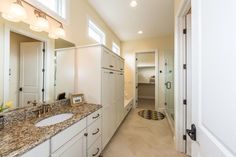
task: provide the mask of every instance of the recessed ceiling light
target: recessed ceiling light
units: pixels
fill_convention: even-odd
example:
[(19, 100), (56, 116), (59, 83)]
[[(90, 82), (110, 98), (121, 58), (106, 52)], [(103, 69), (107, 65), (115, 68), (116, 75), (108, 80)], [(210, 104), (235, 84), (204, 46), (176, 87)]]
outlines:
[(130, 2), (130, 6), (132, 7), (136, 7), (138, 5), (137, 1), (133, 0)]
[(143, 31), (139, 30), (141, 31), (138, 31), (138, 34), (143, 34)]

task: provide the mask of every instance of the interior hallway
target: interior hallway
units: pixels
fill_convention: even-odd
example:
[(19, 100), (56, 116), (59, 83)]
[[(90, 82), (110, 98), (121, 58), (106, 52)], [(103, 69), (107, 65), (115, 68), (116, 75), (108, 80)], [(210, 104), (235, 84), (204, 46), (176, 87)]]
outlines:
[[(169, 126), (168, 122), (166, 118), (163, 120), (159, 121), (147, 120), (142, 118), (138, 116), (138, 112), (144, 108), (149, 109), (154, 106), (151, 104), (143, 104), (149, 101), (139, 101), (143, 103), (141, 103), (137, 109), (133, 109), (127, 117), (124, 122), (118, 130), (105, 149), (102, 155), (104, 157), (184, 157), (184, 155), (175, 151), (175, 147), (174, 146), (172, 133)], [(151, 100), (150, 103), (154, 103)]]

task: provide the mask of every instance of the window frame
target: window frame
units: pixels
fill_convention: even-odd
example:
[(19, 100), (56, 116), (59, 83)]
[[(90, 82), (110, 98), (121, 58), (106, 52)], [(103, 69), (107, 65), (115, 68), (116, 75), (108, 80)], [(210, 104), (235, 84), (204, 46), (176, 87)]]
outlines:
[[(65, 14), (64, 16), (66, 17), (64, 17), (58, 13), (54, 11), (37, 0), (27, 0), (25, 1), (35, 6), (39, 9), (51, 16), (64, 24), (68, 24), (69, 22), (69, 8), (68, 10), (69, 4), (70, 2), (67, 0), (65, 0), (65, 9), (64, 14)], [(57, 6), (58, 8), (57, 7), (58, 11), (60, 6), (60, 10), (62, 10), (62, 6), (60, 5)], [(62, 0), (58, 0), (61, 1), (62, 3)]]
[[(119, 45), (118, 47), (118, 43), (117, 45), (113, 40), (112, 45), (112, 51), (118, 55), (120, 56), (121, 50)], [(119, 51), (117, 52), (116, 52), (117, 49)], [(115, 50), (115, 49), (116, 49), (116, 50)]]
[[(88, 28), (87, 26), (88, 30), (88, 34), (89, 38), (90, 38), (99, 43), (99, 44), (106, 45), (106, 35), (104, 31), (90, 18), (88, 18)], [(97, 41), (95, 38), (90, 35), (90, 30), (91, 30), (98, 35), (101, 39), (101, 41)]]

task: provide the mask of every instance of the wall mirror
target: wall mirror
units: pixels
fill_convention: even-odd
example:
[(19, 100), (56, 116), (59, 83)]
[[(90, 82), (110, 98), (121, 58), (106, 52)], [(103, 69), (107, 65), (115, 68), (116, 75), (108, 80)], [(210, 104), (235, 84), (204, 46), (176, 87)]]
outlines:
[[(70, 47), (74, 47), (74, 44), (66, 41), (62, 39), (54, 40), (49, 39), (42, 33), (32, 33), (28, 31), (24, 31), (25, 29), (19, 29), (8, 27), (6, 26), (3, 37), (4, 37), (4, 41), (2, 44), (4, 47), (4, 58), (2, 63), (3, 67), (3, 72), (0, 76), (3, 78), (1, 90), (3, 91), (2, 96), (0, 103), (12, 102), (12, 109), (24, 107), (31, 105), (35, 103), (46, 102), (51, 102), (56, 100), (58, 94), (63, 92), (68, 93), (72, 93), (73, 91), (68, 90), (67, 86), (70, 87), (74, 86), (74, 75), (70, 75), (70, 72), (75, 70), (75, 68), (70, 66), (64, 67), (63, 66), (66, 62), (70, 63), (70, 58), (63, 58), (69, 55), (58, 52), (60, 49), (64, 49)], [(63, 81), (66, 75), (69, 75), (69, 79), (66, 86)], [(64, 73), (60, 73), (61, 70)]]

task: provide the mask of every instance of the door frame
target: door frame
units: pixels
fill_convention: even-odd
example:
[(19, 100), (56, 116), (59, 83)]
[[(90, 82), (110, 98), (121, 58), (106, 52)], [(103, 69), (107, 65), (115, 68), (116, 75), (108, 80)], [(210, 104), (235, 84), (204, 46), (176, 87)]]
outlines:
[[(174, 54), (175, 60), (174, 66), (175, 72), (175, 79), (174, 77), (175, 83), (175, 94), (174, 98), (175, 106), (175, 134), (176, 150), (180, 152), (186, 153), (186, 142), (184, 139), (184, 135), (186, 135), (186, 118), (185, 105), (183, 104), (183, 100), (186, 99), (185, 90), (186, 86), (185, 84), (186, 78), (185, 80), (183, 65), (186, 64), (185, 61), (185, 46), (186, 46), (185, 42), (186, 38), (184, 34), (183, 35), (183, 31), (185, 28), (185, 17), (191, 8), (191, 0), (182, 0), (175, 16), (175, 50)], [(187, 88), (191, 90), (192, 86)], [(191, 62), (191, 59), (190, 61), (187, 62)]]
[(4, 63), (3, 72), (3, 83), (4, 81), (3, 88), (3, 101), (4, 103), (8, 101), (9, 97), (9, 77), (10, 59), (10, 33), (12, 32), (25, 36), (38, 40), (42, 42), (43, 42), (44, 47), (45, 51), (43, 55), (44, 60), (43, 58), (44, 65), (42, 65), (45, 70), (43, 76), (42, 82), (41, 83), (43, 86), (44, 91), (42, 95), (42, 99), (47, 100), (48, 96), (48, 87), (46, 81), (47, 83), (47, 76), (50, 74), (47, 74), (47, 68), (46, 70), (49, 54), (46, 52), (48, 52), (48, 48), (49, 40), (46, 38), (41, 37), (30, 32), (14, 26), (12, 26), (8, 24), (4, 24), (4, 50), (3, 59), (4, 57), (3, 65)]
[(136, 94), (136, 86), (137, 82), (136, 77), (136, 59), (138, 54), (149, 53), (155, 53), (155, 110), (158, 110), (159, 108), (159, 90), (158, 92), (159, 88), (158, 89), (159, 85), (159, 78), (156, 76), (158, 76), (159, 68), (158, 63), (159, 65), (159, 53), (157, 49), (152, 49), (154, 50), (149, 50), (135, 51), (134, 54), (134, 70), (133, 77), (134, 75), (133, 81), (133, 85), (134, 99), (133, 108), (137, 108), (137, 104), (136, 101), (138, 97)]

